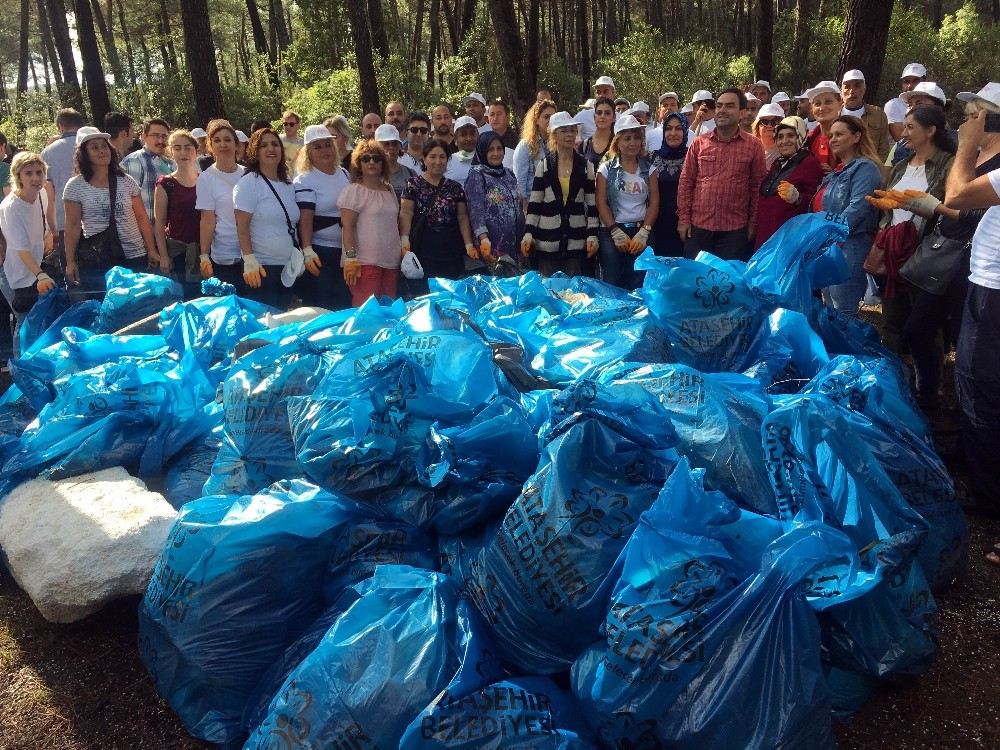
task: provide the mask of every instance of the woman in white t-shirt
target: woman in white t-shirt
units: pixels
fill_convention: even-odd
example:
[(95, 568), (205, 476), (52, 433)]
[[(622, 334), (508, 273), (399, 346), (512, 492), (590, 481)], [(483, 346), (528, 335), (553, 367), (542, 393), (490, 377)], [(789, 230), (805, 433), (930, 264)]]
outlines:
[(626, 115), (619, 118), (614, 127), (615, 135), (608, 152), (608, 157), (601, 165), (596, 176), (596, 204), (602, 225), (598, 232), (600, 265), (603, 279), (608, 283), (627, 289), (634, 289), (642, 285), (643, 274), (634, 270), (634, 258), (646, 248), (659, 208), (659, 194), (656, 170), (645, 157), (645, 128), (634, 116)]
[(243, 276), (246, 296), (282, 309), (286, 309), (291, 300), (291, 286), (304, 269), (304, 256), (298, 246), (297, 229), (300, 213), (296, 200), (295, 189), (290, 180), (283, 147), (277, 133), (272, 128), (263, 128), (252, 134), (247, 149), (247, 169), (237, 184), (233, 196), (237, 233), (243, 264)]
[(196, 207), (200, 212), (200, 271), (203, 278), (215, 277), (234, 286), (239, 294), (245, 293), (233, 202), (233, 192), (245, 170), (243, 166), (237, 163), (238, 133), (227, 120), (217, 119), (208, 124), (207, 150), (216, 161), (199, 175), (196, 185)]
[[(21, 152), (14, 157), (11, 166), (11, 182), (13, 189), (0, 203), (0, 228), (6, 241), (6, 253), (3, 259), (3, 272), (13, 292), (11, 303), (18, 326), (40, 296), (50, 292), (55, 286), (53, 279), (40, 268), (45, 249), (52, 247), (53, 232), (46, 216), (48, 209), (48, 197), (45, 190), (46, 166), (40, 155), (32, 152)], [(17, 338), (15, 334), (14, 354), (17, 355)]]
[(340, 195), (350, 183), (350, 175), (341, 165), (342, 155), (336, 138), (325, 125), (309, 125), (305, 132), (305, 145), (297, 157), (296, 198), (300, 211), (299, 231), (308, 273), (301, 276), (295, 288), (305, 304), (333, 310), (345, 309), (351, 306), (351, 293), (344, 280), (341, 270), (342, 234), (341, 217), (337, 202)]

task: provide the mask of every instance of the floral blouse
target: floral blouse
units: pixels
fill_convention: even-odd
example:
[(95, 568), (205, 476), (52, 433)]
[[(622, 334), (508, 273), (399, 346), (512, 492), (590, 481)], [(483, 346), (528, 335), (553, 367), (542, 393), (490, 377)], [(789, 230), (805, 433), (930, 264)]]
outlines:
[(402, 199), (412, 201), (416, 204), (414, 213), (422, 213), (425, 217), (425, 226), (431, 230), (458, 227), (458, 204), (466, 202), (465, 192), (460, 184), (444, 177), (438, 186), (433, 185), (421, 176), (409, 178), (403, 192)]

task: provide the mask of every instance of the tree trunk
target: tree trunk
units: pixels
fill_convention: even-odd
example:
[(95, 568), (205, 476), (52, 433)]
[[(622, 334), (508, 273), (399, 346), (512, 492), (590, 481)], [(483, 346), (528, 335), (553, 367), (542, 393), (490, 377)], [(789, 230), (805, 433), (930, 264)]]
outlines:
[(359, 76), (362, 111), (367, 112), (381, 112), (376, 78), (372, 52), (372, 45), (365, 4), (358, 2), (346, 2), (347, 10), (352, 33)]
[(517, 23), (512, 0), (486, 0), (493, 23), (508, 90), (508, 100), (517, 116), (523, 116), (533, 100), (533, 89), (522, 42), (520, 29)]
[(63, 85), (59, 87), (60, 93), (60, 100), (65, 106), (72, 107), (82, 112), (84, 108), (82, 93), (77, 75), (76, 63), (73, 54), (73, 46), (70, 39), (66, 10), (62, 0), (45, 0), (47, 13), (52, 32), (52, 36), (62, 72)]
[(893, 0), (848, 0), (846, 25), (837, 74), (838, 81), (846, 71), (852, 69), (860, 69), (870, 83), (866, 92), (866, 100), (870, 103), (880, 101), (878, 87), (884, 61), (886, 44), (893, 7)]
[(540, 0), (530, 0), (529, 5), (529, 13), (527, 33), (527, 61), (528, 69), (534, 79), (537, 77), (537, 73), (540, 62), (539, 54), (540, 34)]
[(246, 0), (248, 14), (255, 46), (255, 52), (260, 55), (264, 55), (268, 54), (268, 45), (257, 5), (255, 0)]
[[(125, 46), (129, 72), (129, 77), (133, 88), (137, 87), (138, 83), (132, 44), (125, 18), (123, 0), (118, 0), (117, 5), (119, 24), (121, 28), (123, 41)], [(110, 24), (112, 17), (112, 0), (109, 0), (109, 11), (108, 16)]]
[[(462, 7), (462, 13), (460, 30), (460, 36), (463, 37), (472, 29), (474, 23), (476, 4), (476, 0), (463, 0)], [(534, 1), (537, 6), (537, 0)]]
[(577, 42), (580, 54), (579, 67), (579, 73), (582, 79), (582, 94), (585, 101), (589, 90), (589, 83), (591, 63), (590, 54), (590, 42), (587, 22), (589, 15), (586, 0), (577, 0), (576, 6), (577, 16)]
[(19, 42), (18, 67), (15, 93), (19, 97), (27, 92), (28, 84), (29, 62), (30, 5), (28, 0), (21, 0), (20, 7)]
[[(58, 90), (59, 85), (62, 84), (63, 79), (53, 43), (53, 36), (48, 21), (46, 6), (44, 0), (38, 0), (37, 5), (39, 24), (39, 34), (41, 38), (43, 53), (43, 60), (48, 68), (50, 68)], [(49, 74), (47, 72), (46, 77), (48, 81)]]
[(429, 16), (430, 30), (430, 39), (426, 61), (426, 81), (430, 84), (434, 84), (435, 58), (439, 41), (439, 24), (440, 0), (431, 0)]
[(100, 5), (99, 0), (92, 0), (92, 12), (103, 43), (106, 56), (109, 65), (116, 85), (121, 86), (125, 85), (125, 78), (113, 34), (106, 21)]
[(269, 21), (274, 28), (275, 39), (277, 44), (277, 49), (282, 52), (286, 50), (290, 43), (290, 35), (285, 21), (284, 10), (281, 0), (270, 0), (270, 10)]
[(616, 0), (606, 0), (607, 9), (606, 14), (606, 40), (608, 45), (613, 45), (619, 41), (620, 36), (617, 18)]
[(774, 0), (758, 0), (758, 27), (756, 31), (756, 57), (755, 64), (757, 80), (768, 80), (772, 79), (773, 63), (774, 6)]
[(807, 66), (811, 32), (810, 23), (815, 0), (796, 0), (796, 13), (793, 36), (791, 69), (796, 77), (796, 85), (801, 91), (807, 82), (806, 70)]
[(943, 22), (943, 0), (930, 0), (928, 7), (931, 25), (939, 31)]
[[(460, 21), (457, 16), (457, 12), (452, 8), (449, 0), (442, 0), (444, 7), (444, 16), (450, 42), (451, 42), (452, 54), (457, 54), (461, 38), (457, 26)], [(373, 36), (375, 31), (373, 22)]]
[(422, 46), (423, 24), (425, 8), (425, 0), (417, 0), (413, 39), (413, 43), (411, 59), (414, 66), (418, 69), (422, 56)]
[(205, 21), (209, 18), (207, 0), (180, 0), (185, 58), (192, 83), (192, 91), (195, 103), (198, 124), (204, 126), (209, 120), (225, 116), (224, 108), (211, 25)]
[(385, 19), (381, 0), (368, 0), (368, 19), (374, 48), (382, 58), (387, 58), (390, 50)]
[[(173, 41), (169, 17), (170, 19), (169, 11), (167, 5), (167, 0), (160, 0), (160, 25), (162, 37), (162, 45), (165, 62), (165, 67), (175, 72), (178, 70), (178, 60)], [(202, 22), (207, 23), (208, 19), (206, 15)]]
[(75, 7), (77, 38), (83, 63), (83, 72), (91, 108), (91, 120), (97, 124), (103, 124), (104, 118), (111, 108), (104, 72), (101, 61), (91, 8), (89, 0), (75, 0)]

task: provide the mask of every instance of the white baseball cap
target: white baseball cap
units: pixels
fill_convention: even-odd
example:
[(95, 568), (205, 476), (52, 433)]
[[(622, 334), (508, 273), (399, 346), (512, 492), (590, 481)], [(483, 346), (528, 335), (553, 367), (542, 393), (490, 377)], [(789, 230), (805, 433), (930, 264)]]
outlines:
[(822, 81), (812, 88), (808, 89), (805, 93), (806, 96), (810, 101), (820, 94), (823, 93), (832, 93), (839, 97), (841, 96), (841, 91), (839, 86), (833, 81), (828, 80), (826, 81)]
[[(614, 125), (614, 135), (626, 130), (637, 129), (644, 129), (644, 126), (632, 115), (627, 113), (619, 116)], [(550, 119), (550, 128), (552, 127)]]
[(689, 103), (684, 105), (681, 109), (681, 113), (686, 114), (690, 114), (693, 112), (693, 108), (692, 104)]
[(241, 130), (236, 130), (236, 134), (238, 142), (243, 143), (249, 143), (249, 136), (247, 136), (245, 132)]
[(677, 93), (673, 91), (669, 91), (664, 93), (659, 96), (658, 103), (662, 104), (666, 99), (671, 98), (679, 102), (680, 99)]
[(771, 89), (771, 85), (769, 81), (763, 80), (757, 80), (753, 85), (754, 87), (758, 86), (762, 86), (766, 88), (770, 91)]
[(580, 109), (593, 109), (596, 104), (596, 98), (588, 98), (584, 103), (580, 105)]
[(98, 138), (102, 138), (110, 142), (111, 137), (109, 133), (103, 132), (97, 128), (92, 126), (84, 126), (77, 129), (75, 140), (75, 145), (79, 147), (91, 140)]
[(809, 92), (805, 91), (804, 92), (794, 97), (797, 100), (808, 100), (808, 93)]
[(632, 104), (630, 112), (637, 112), (649, 114), (650, 110), (649, 105), (645, 102), (640, 100)]
[(593, 85), (593, 89), (599, 86), (609, 86), (615, 89), (615, 84), (613, 79), (609, 76), (600, 76)]
[(783, 91), (778, 91), (772, 96), (771, 103), (779, 103), (789, 101), (791, 100), (787, 93)]
[(453, 129), (456, 133), (461, 128), (470, 126), (478, 129), (478, 125), (475, 119), (468, 115), (464, 115), (455, 120)]
[(191, 130), (191, 134), (194, 138), (198, 139), (207, 137), (207, 131), (199, 127), (197, 127)]
[(304, 143), (307, 145), (313, 142), (334, 137), (328, 128), (325, 125), (320, 124), (316, 125), (311, 125), (307, 126), (304, 136)]
[(779, 104), (773, 103), (768, 103), (761, 107), (757, 114), (757, 120), (768, 117), (776, 117), (782, 119), (785, 117), (785, 113)]
[(398, 130), (393, 124), (383, 124), (376, 128), (374, 135), (374, 140), (378, 142), (396, 142), (401, 143)]
[(487, 103), (485, 97), (481, 94), (477, 92), (473, 92), (463, 98), (463, 104), (468, 103), (471, 99), (478, 102), (485, 106)]
[(947, 103), (947, 98), (944, 92), (936, 82), (924, 81), (916, 84), (913, 90), (901, 93), (899, 97), (902, 101), (907, 102), (915, 95), (920, 94), (933, 97), (939, 101), (944, 105)]
[(761, 101), (759, 98), (748, 92), (745, 96), (747, 101)]
[(561, 111), (554, 114), (550, 117), (548, 127), (550, 131), (566, 127), (577, 127), (582, 124), (567, 111)]
[(865, 82), (866, 80), (862, 71), (858, 69), (853, 69), (846, 72), (842, 78), (841, 83), (844, 83), (852, 81), (860, 81)]
[[(994, 105), (1000, 107), (1000, 83), (994, 82), (990, 82), (976, 93), (968, 92), (961, 92), (957, 94), (957, 98), (964, 102), (970, 102), (978, 100), (986, 102)], [(917, 86), (923, 85), (922, 83)]]
[(923, 78), (926, 77), (927, 73), (925, 66), (919, 63), (909, 63), (904, 68), (900, 78), (915, 77)]
[(692, 96), (691, 102), (694, 103), (704, 101), (714, 101), (715, 98), (711, 91), (705, 90), (697, 90)]

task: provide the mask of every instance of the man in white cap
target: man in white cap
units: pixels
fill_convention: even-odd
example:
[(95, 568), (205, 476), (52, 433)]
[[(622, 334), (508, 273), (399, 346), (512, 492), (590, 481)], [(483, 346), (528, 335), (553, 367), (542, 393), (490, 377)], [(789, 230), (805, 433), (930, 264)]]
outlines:
[(475, 120), (470, 116), (466, 115), (458, 118), (454, 125), (454, 145), (456, 150), (449, 158), (444, 177), (454, 180), (463, 186), (469, 173), (477, 142), (479, 131)]
[(762, 105), (770, 102), (772, 97), (771, 90), (771, 84), (765, 80), (757, 80), (750, 89), (750, 93), (752, 94), (760, 100)]
[(463, 99), (463, 105), (468, 116), (472, 117), (476, 124), (479, 132), (487, 132), (490, 128), (486, 116), (486, 108), (487, 104), (486, 99), (483, 95), (477, 92), (472, 92)]
[(692, 97), (691, 105), (693, 115), (690, 126), (690, 131), (693, 137), (710, 132), (717, 126), (714, 119), (716, 103), (712, 92), (705, 90), (698, 90)]
[(677, 93), (673, 91), (669, 91), (660, 95), (658, 101), (657, 122), (662, 124), (667, 115), (680, 110), (679, 97)]
[(191, 130), (191, 135), (195, 138), (198, 143), (198, 147), (197, 152), (199, 156), (204, 156), (206, 152), (207, 131), (200, 127), (196, 127)]
[(715, 114), (717, 128), (693, 140), (688, 148), (677, 189), (678, 234), (685, 243), (685, 256), (693, 258), (700, 250), (706, 250), (725, 260), (748, 260), (752, 252), (761, 184), (767, 172), (764, 149), (760, 140), (742, 131), (739, 124), (747, 98), (740, 89), (730, 88), (719, 94)]
[[(580, 126), (580, 138), (581, 142), (592, 136), (596, 133), (596, 125), (594, 121), (594, 113), (593, 109), (583, 109), (574, 117)], [(597, 78), (593, 86), (595, 99), (606, 97), (614, 100), (616, 97), (616, 91), (613, 79), (609, 76), (604, 75)]]
[[(894, 141), (898, 141), (902, 137), (905, 117), (907, 110), (907, 104), (898, 96), (887, 102), (884, 109), (889, 125), (890, 138)], [(927, 74), (925, 66), (920, 63), (912, 62), (905, 66), (899, 81), (901, 93), (913, 90), (917, 84), (926, 80)]]
[(649, 118), (650, 110), (649, 105), (645, 102), (640, 100), (634, 103), (626, 113), (632, 115), (641, 124), (645, 127), (649, 122)]
[(614, 107), (616, 115), (621, 115), (628, 112), (632, 105), (628, 99), (624, 97), (617, 97), (614, 101)]
[(843, 102), (842, 114), (859, 118), (865, 126), (867, 133), (879, 155), (880, 159), (884, 162), (888, 155), (890, 147), (888, 124), (886, 116), (882, 109), (874, 105), (865, 103), (866, 83), (862, 70), (854, 69), (846, 72), (841, 80), (841, 95)]
[(796, 114), (792, 112), (792, 106), (793, 102), (787, 93), (783, 91), (778, 91), (771, 97), (771, 103), (778, 104), (782, 107), (786, 117)]
[(740, 126), (743, 131), (748, 133), (752, 133), (752, 125), (762, 105), (761, 100), (751, 93), (746, 94), (747, 105), (740, 122)]

